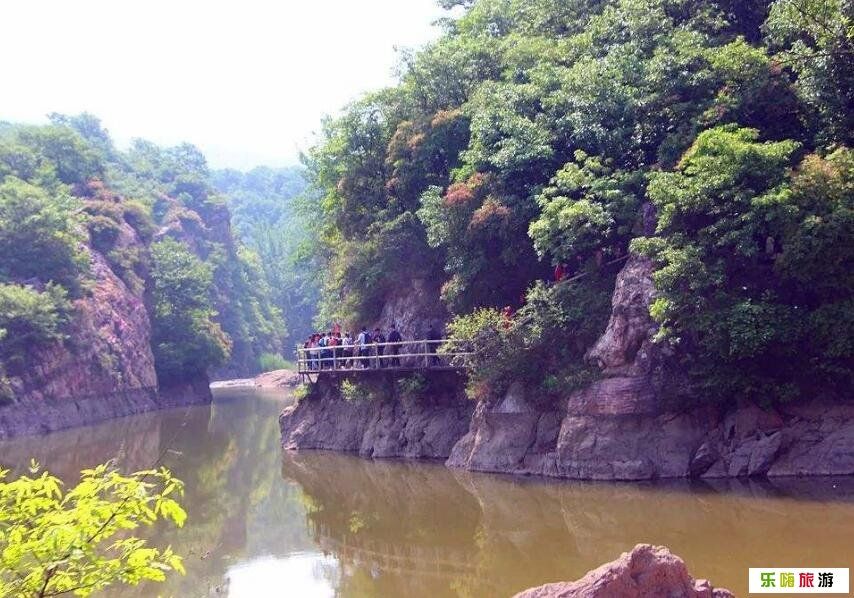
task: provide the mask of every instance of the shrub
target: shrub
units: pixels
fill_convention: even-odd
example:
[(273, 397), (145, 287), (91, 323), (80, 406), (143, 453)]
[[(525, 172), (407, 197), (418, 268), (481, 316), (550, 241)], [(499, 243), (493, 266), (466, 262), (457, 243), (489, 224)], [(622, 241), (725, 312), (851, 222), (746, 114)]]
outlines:
[(265, 352), (260, 355), (259, 360), (259, 366), (262, 372), (269, 372), (269, 371), (293, 368), (293, 363), (286, 360), (279, 354)]
[(561, 395), (590, 381), (595, 377), (595, 369), (583, 363), (584, 352), (604, 330), (610, 309), (610, 297), (615, 274), (612, 270), (591, 273), (583, 285), (577, 282), (566, 282), (550, 286), (539, 282), (528, 291), (526, 304), (513, 315), (505, 314), (496, 309), (479, 309), (470, 314), (456, 317), (449, 325), (449, 338), (456, 340), (470, 340), (475, 350), (474, 355), (454, 358), (456, 364), (469, 369), (468, 393), (471, 398), (481, 400), (496, 396), (506, 390), (513, 381), (518, 381), (545, 396)]
[(42, 293), (29, 286), (0, 283), (0, 357), (7, 359), (20, 359), (29, 347), (53, 341), (63, 340), (65, 336), (62, 330), (69, 317), (71, 306), (64, 288), (50, 282)]
[(297, 403), (298, 403), (307, 398), (311, 395), (312, 389), (311, 385), (307, 384), (301, 384), (295, 388), (293, 392), (293, 396)]
[(152, 211), (151, 207), (140, 201), (136, 200), (125, 200), (121, 204), (125, 221), (134, 229), (143, 241), (149, 241), (153, 236), (156, 229), (153, 219)]
[(182, 527), (187, 515), (176, 499), (183, 494), (183, 484), (166, 469), (142, 471), (124, 476), (107, 464), (83, 471), (78, 485), (65, 491), (59, 479), (44, 472), (37, 476), (38, 466), (33, 464), (30, 469), (35, 477), (22, 476), (12, 481), (5, 481), (9, 471), (0, 470), (0, 596), (54, 596), (62, 594), (86, 596), (115, 584), (137, 585), (143, 580), (164, 581), (167, 573), (173, 571), (184, 572), (182, 559), (169, 548), (162, 549), (149, 546), (147, 541), (128, 534), (141, 526), (149, 526), (161, 519)]
[(360, 400), (365, 397), (359, 384), (346, 379), (341, 382), (340, 389), (341, 394), (344, 399), (350, 401)]
[(347, 379), (342, 380), (339, 388), (342, 397), (348, 401), (374, 401), (389, 398), (393, 389), (387, 383), (389, 379), (384, 379), (377, 381), (361, 381), (357, 382)]
[(427, 387), (428, 383), (427, 379), (421, 374), (415, 374), (397, 380), (398, 392), (403, 396), (411, 398), (419, 396)]
[(79, 290), (79, 278), (88, 265), (88, 256), (80, 247), (82, 239), (79, 215), (75, 211), (73, 199), (65, 194), (49, 195), (44, 190), (14, 178), (7, 178), (0, 186), (0, 254), (3, 258), (0, 262), (0, 280), (5, 279), (53, 281), (64, 286), (74, 294)]
[(87, 227), (89, 231), (91, 242), (93, 247), (100, 252), (105, 254), (110, 251), (118, 238), (121, 231), (121, 225), (110, 217), (99, 214), (87, 217)]
[(154, 305), (153, 344), (158, 375), (162, 381), (171, 381), (205, 372), (207, 368), (223, 363), (230, 353), (231, 341), (221, 328), (213, 319), (215, 315), (212, 305), (212, 268), (189, 251), (186, 245), (168, 238), (151, 246)]
[(112, 269), (127, 285), (132, 292), (138, 295), (144, 291), (145, 283), (143, 279), (146, 269), (146, 257), (144, 248), (134, 245), (122, 247), (114, 247), (105, 255)]

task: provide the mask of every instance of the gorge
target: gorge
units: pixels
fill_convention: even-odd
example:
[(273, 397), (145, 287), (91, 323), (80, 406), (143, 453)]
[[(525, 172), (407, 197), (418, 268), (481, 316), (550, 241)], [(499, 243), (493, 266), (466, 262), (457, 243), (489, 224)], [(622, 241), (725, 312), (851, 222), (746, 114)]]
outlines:
[[(409, 31), (418, 0), (392, 2), (238, 3), (231, 1), (133, 7), (60, 3), (48, 14), (10, 20), (0, 45), (25, 30), (10, 55), (7, 97), (24, 105), (104, 108), (105, 114), (1, 115), (0, 150), (0, 598), (98, 592), (106, 596), (393, 596), (465, 598), (664, 595), (721, 598), (748, 592), (748, 569), (783, 567), (851, 568), (854, 514), (854, 0), (439, 0), (417, 49), (397, 49), (393, 75), (373, 69)], [(123, 131), (112, 110), (130, 106)]]

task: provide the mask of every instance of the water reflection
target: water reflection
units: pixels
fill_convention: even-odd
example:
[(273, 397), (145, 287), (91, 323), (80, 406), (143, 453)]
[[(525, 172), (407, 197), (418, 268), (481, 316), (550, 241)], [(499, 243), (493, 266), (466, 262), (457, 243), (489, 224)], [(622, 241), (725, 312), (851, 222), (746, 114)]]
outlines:
[(170, 545), (186, 557), (187, 577), (171, 577), (166, 584), (112, 590), (112, 596), (459, 596), (468, 597), (508, 595), (524, 587), (562, 579), (572, 579), (641, 542), (665, 543), (687, 560), (693, 572), (745, 594), (746, 567), (773, 565), (851, 566), (850, 538), (854, 536), (854, 479), (830, 480), (756, 481), (663, 485), (563, 483), (450, 471), (440, 465), (366, 460), (329, 453), (280, 453), (276, 416), (289, 398), (222, 389), (213, 405), (141, 415), (42, 437), (0, 443), (0, 464), (23, 471), (32, 456), (69, 482), (82, 469), (115, 457), (123, 469), (147, 468), (163, 453), (165, 462), (186, 484), (189, 519), (183, 531), (166, 527), (149, 530), (156, 542)]

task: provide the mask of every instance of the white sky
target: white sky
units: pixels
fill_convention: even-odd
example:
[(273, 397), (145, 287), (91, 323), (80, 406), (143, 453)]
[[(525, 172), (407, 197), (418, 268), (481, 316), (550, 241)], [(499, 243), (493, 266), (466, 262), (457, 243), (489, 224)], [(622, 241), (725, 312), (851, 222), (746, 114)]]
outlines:
[(203, 149), (213, 167), (250, 168), (259, 164), (280, 165), (296, 163), (298, 151), (307, 148), (323, 114), (335, 112), (363, 92), (391, 84), (397, 57), (394, 47), (416, 47), (436, 38), (440, 32), (430, 24), (444, 12), (431, 0), (0, 0), (0, 51), (4, 84), (0, 94), (0, 120), (42, 123), (49, 112), (76, 113), (87, 111), (99, 117), (121, 147), (134, 137), (142, 137), (167, 146), (187, 140)]

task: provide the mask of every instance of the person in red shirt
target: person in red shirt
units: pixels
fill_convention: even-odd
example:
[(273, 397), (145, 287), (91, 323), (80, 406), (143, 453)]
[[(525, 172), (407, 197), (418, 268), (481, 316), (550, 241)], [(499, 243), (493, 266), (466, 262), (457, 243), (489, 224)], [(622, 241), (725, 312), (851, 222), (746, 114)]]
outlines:
[(558, 263), (554, 270), (554, 283), (560, 282), (564, 278), (566, 273), (565, 268), (563, 263)]
[(512, 308), (508, 305), (503, 308), (502, 313), (502, 322), (504, 329), (509, 329), (512, 322), (513, 312)]

